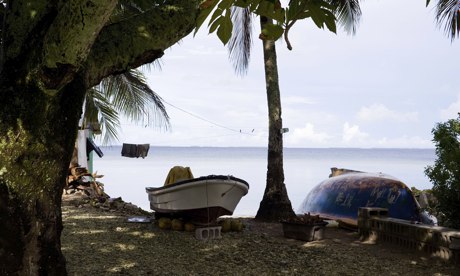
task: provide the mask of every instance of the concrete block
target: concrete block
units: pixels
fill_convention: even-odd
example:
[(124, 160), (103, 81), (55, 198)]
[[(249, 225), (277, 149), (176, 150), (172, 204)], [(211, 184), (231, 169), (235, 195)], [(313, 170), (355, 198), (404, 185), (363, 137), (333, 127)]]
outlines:
[(216, 226), (214, 227), (201, 227), (196, 229), (195, 232), (195, 237), (200, 240), (217, 239), (221, 238), (221, 226)]

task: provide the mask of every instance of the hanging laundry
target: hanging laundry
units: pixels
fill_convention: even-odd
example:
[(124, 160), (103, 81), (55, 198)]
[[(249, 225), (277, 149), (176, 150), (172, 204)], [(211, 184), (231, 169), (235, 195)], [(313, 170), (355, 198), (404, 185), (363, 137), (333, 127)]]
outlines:
[(121, 154), (122, 156), (127, 157), (136, 158), (140, 157), (144, 158), (147, 156), (149, 149), (150, 145), (148, 144), (129, 144), (123, 143)]
[(121, 154), (122, 156), (127, 157), (138, 157), (137, 154), (137, 145), (133, 144), (127, 144), (123, 143)]
[(140, 144), (138, 145), (137, 146), (137, 156), (140, 157), (145, 158), (147, 156), (149, 149), (150, 145), (148, 144)]

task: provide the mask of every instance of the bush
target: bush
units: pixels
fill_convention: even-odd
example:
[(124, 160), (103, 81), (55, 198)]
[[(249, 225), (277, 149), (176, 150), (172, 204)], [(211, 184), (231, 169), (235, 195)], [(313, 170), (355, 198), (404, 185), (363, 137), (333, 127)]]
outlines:
[(437, 158), (434, 165), (426, 167), (425, 173), (433, 184), (433, 195), (437, 198), (438, 202), (436, 209), (442, 215), (440, 223), (445, 226), (460, 229), (460, 143), (459, 139), (460, 135), (460, 113), (458, 118), (449, 120), (444, 123), (438, 123), (432, 131), (434, 137), (432, 142), (435, 142)]

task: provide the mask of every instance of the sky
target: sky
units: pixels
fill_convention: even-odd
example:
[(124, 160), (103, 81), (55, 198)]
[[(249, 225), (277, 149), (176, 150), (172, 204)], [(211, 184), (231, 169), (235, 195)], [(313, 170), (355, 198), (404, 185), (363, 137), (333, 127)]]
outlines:
[[(433, 6), (425, 7), (426, 0), (362, 0), (362, 17), (357, 33), (353, 36), (340, 29), (336, 34), (317, 28), (311, 20), (298, 21), (289, 34), (293, 48), (290, 52), (282, 40), (276, 43), (281, 96), (283, 127), (290, 129), (284, 136), (284, 146), (292, 148), (331, 148), (338, 147), (369, 148), (434, 148), (431, 131), (436, 124), (457, 117), (460, 107), (460, 90), (457, 86), (460, 45), (458, 39), (452, 42), (445, 34), (444, 30), (436, 25)], [(203, 26), (195, 36), (190, 35), (166, 51), (161, 61), (161, 69), (155, 67), (145, 72), (150, 87), (163, 98), (170, 117), (171, 128), (147, 127), (123, 120), (119, 143), (149, 143), (154, 146), (266, 147), (268, 142), (268, 116), (261, 42), (258, 38), (260, 22), (255, 17), (254, 22), (253, 48), (248, 73), (244, 76), (237, 75), (229, 61), (227, 48)]]

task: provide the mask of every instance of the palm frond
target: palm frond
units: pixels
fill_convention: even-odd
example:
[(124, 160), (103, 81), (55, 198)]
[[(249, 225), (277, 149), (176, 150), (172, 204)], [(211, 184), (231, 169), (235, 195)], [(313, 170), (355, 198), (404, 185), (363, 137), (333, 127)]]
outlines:
[(113, 141), (118, 140), (118, 131), (120, 124), (119, 115), (117, 111), (113, 109), (110, 102), (101, 91), (95, 88), (93, 88), (88, 90), (86, 95), (84, 108), (83, 123), (84, 127), (90, 123), (98, 122), (100, 125), (103, 133), (102, 137), (104, 145), (108, 144)]
[(334, 12), (337, 18), (338, 22), (344, 29), (348, 34), (355, 34), (362, 14), (361, 12), (359, 0), (329, 0), (329, 2), (334, 8)]
[(155, 124), (167, 128), (169, 127), (169, 117), (163, 104), (161, 97), (158, 95), (147, 85), (145, 77), (141, 71), (133, 69), (125, 73), (107, 78), (101, 83), (101, 88), (111, 102), (114, 108), (129, 119), (133, 121), (152, 126)]
[(152, 72), (152, 69), (156, 69), (160, 71), (162, 70), (162, 61), (161, 59), (157, 59), (153, 61), (153, 62), (145, 64), (140, 67), (142, 71)]
[(436, 19), (438, 26), (444, 25), (444, 30), (447, 36), (449, 36), (452, 40), (459, 36), (460, 28), (460, 0), (439, 0), (436, 5)]
[(252, 15), (249, 8), (232, 7), (231, 14), (231, 19), (233, 23), (233, 28), (232, 35), (230, 39), (228, 44), (229, 58), (232, 62), (236, 73), (242, 75), (246, 74), (249, 66), (250, 57), (252, 42)]
[(94, 122), (99, 122), (99, 111), (95, 102), (97, 96), (94, 95), (98, 93), (98, 91), (94, 88), (92, 88), (87, 91), (85, 96), (83, 112), (82, 119), (82, 128), (86, 128), (90, 124)]

